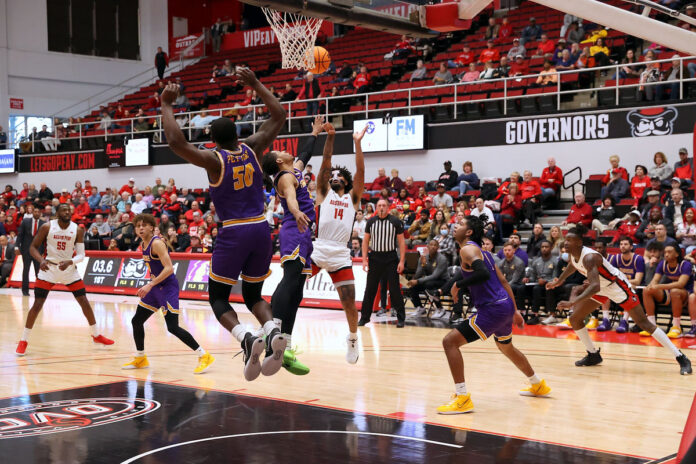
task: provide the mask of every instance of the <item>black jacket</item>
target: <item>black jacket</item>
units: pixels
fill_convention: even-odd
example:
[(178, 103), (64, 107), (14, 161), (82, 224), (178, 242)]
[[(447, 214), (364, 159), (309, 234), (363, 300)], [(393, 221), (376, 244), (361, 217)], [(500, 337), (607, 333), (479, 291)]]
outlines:
[[(25, 218), (21, 222), (17, 232), (17, 238), (15, 246), (19, 249), (22, 255), (28, 255), (30, 252), (30, 246), (33, 240), (34, 234), (33, 235), (32, 224), (33, 218)], [(37, 232), (40, 227), (46, 223), (46, 221), (38, 219)], [(43, 254), (43, 245), (38, 251)]]
[[(12, 264), (14, 263), (15, 253), (14, 247), (8, 244), (6, 248), (5, 255), (5, 260), (0, 262), (0, 266), (6, 263)], [(1, 247), (0, 249), (0, 257), (1, 255)]]

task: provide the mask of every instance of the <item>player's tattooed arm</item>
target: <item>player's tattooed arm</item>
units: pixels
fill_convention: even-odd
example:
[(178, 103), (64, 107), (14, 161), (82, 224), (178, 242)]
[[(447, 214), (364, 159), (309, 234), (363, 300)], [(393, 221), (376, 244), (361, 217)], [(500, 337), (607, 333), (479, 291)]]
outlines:
[(41, 263), (39, 268), (47, 272), (49, 263), (47, 260), (46, 261), (39, 251), (39, 249), (45, 242), (47, 236), (51, 226), (47, 223), (40, 227), (30, 246), (30, 253), (33, 259)]
[(356, 209), (359, 208), (364, 190), (365, 167), (363, 149), (362, 151), (361, 142), (368, 128), (367, 124), (360, 132), (352, 134), (355, 143), (356, 157), (355, 161), (356, 163), (356, 170), (353, 180), (352, 198), (355, 206), (356, 204)]

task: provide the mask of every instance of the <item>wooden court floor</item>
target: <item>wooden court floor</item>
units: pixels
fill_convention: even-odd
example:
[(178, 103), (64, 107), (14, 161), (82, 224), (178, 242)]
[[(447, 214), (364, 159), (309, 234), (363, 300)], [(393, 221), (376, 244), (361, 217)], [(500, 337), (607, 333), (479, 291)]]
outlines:
[[(133, 379), (296, 402), (443, 425), (456, 429), (472, 430), (654, 459), (676, 453), (696, 387), (696, 376), (679, 376), (678, 366), (667, 351), (659, 347), (600, 342), (604, 364), (590, 368), (576, 368), (572, 363), (585, 353), (579, 340), (516, 335), (513, 342), (527, 355), (538, 374), (547, 380), (553, 391), (550, 398), (528, 398), (517, 395), (527, 380), (498, 352), (492, 339), (463, 347), (467, 384), (477, 410), (469, 415), (441, 416), (434, 409), (450, 397), (454, 388), (440, 344), (446, 329), (410, 326), (399, 330), (393, 325), (372, 323), (360, 329), (361, 355), (357, 365), (346, 364), (344, 351), (347, 328), (343, 314), (339, 311), (302, 309), (298, 315), (293, 342), (303, 352), (297, 356), (313, 370), (308, 376), (298, 377), (285, 372), (248, 382), (243, 379), (238, 343), (220, 327), (206, 303), (184, 301), (181, 323), (218, 361), (203, 375), (193, 375), (197, 357), (177, 339), (167, 333), (163, 319), (158, 313), (146, 324), (146, 349), (151, 365), (149, 370), (125, 371), (119, 368), (134, 353), (130, 322), (137, 301), (130, 297), (90, 295), (100, 327), (104, 327), (103, 333), (117, 341), (111, 348), (101, 348), (92, 344), (84, 318), (70, 293), (52, 292), (30, 338), (26, 357), (18, 358), (13, 354), (32, 298), (21, 297), (19, 290), (3, 290), (0, 294), (0, 397), (4, 398)], [(255, 321), (242, 305), (235, 305), (244, 324), (255, 325)], [(686, 349), (686, 354), (696, 362), (696, 350)]]

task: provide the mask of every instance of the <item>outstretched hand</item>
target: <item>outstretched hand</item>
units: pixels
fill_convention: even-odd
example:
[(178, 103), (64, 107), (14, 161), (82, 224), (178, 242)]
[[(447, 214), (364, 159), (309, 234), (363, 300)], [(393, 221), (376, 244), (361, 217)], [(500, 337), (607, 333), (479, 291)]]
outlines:
[(237, 79), (246, 86), (253, 87), (258, 81), (256, 76), (254, 72), (250, 69), (245, 67), (238, 67), (235, 73), (239, 79)]
[(336, 132), (334, 126), (330, 123), (326, 122), (328, 123), (323, 124), (323, 130), (329, 135), (335, 135)]
[(367, 129), (368, 129), (368, 125), (365, 125), (361, 131), (354, 133), (353, 134), (353, 138), (355, 142), (360, 142), (363, 138), (366, 133)]
[(171, 106), (178, 96), (179, 92), (179, 86), (176, 84), (167, 84), (160, 97), (162, 105), (167, 105)]
[(312, 125), (312, 134), (316, 136), (320, 134), (324, 129), (324, 120), (323, 116), (319, 115), (314, 118)]

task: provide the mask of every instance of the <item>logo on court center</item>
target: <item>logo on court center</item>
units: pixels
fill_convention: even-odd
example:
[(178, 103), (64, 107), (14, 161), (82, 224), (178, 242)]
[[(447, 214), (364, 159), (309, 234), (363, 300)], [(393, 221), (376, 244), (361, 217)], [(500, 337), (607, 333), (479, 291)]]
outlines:
[(13, 438), (49, 434), (104, 425), (129, 419), (155, 411), (161, 406), (159, 402), (153, 400), (138, 398), (90, 398), (86, 399), (63, 400), (33, 404), (23, 404), (0, 409), (0, 439)]
[(646, 108), (639, 110), (632, 110), (627, 115), (627, 121), (631, 127), (631, 135), (634, 137), (639, 137), (669, 135), (673, 133), (673, 124), (678, 115), (677, 109), (673, 107)]

